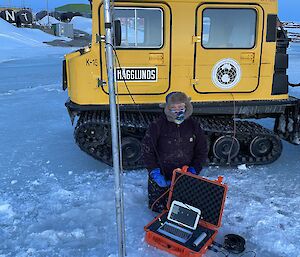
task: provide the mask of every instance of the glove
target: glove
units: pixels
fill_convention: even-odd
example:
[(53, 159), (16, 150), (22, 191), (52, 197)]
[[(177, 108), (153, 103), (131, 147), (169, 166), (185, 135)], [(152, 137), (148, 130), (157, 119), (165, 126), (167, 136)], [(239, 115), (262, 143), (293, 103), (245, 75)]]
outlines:
[(188, 167), (187, 171), (195, 175), (197, 175), (197, 173), (194, 167)]
[(155, 169), (150, 172), (150, 176), (156, 183), (159, 187), (166, 187), (170, 186), (171, 182), (172, 181), (166, 181), (165, 177), (162, 175), (159, 168), (157, 168)]

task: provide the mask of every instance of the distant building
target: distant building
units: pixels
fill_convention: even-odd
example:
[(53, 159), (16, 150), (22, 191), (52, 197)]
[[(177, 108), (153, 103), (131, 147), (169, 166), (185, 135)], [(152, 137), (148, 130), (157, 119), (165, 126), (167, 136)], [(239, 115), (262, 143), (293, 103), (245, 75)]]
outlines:
[(21, 10), (23, 8), (6, 7), (0, 7), (0, 12), (8, 9), (12, 10), (17, 11)]
[(65, 37), (74, 38), (74, 35), (73, 24), (69, 23), (56, 23), (58, 24), (53, 24), (52, 29), (53, 27), (54, 33), (55, 35), (61, 37)]

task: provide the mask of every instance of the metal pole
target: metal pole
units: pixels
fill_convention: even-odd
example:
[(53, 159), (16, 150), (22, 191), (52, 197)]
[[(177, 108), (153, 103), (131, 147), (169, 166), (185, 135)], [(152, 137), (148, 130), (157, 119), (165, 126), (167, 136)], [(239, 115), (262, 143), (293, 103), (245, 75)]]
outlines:
[(46, 0), (47, 12), (47, 16), (48, 22), (47, 26), (50, 27), (50, 23), (49, 10), (48, 0)]
[(104, 12), (104, 18), (106, 34), (105, 40), (106, 44), (106, 61), (108, 82), (109, 90), (110, 112), (111, 127), (112, 137), (112, 146), (113, 166), (115, 177), (115, 190), (116, 212), (117, 223), (118, 243), (118, 256), (123, 257), (126, 255), (125, 238), (124, 205), (123, 207), (122, 195), (123, 189), (122, 191), (120, 164), (121, 162), (119, 152), (120, 147), (119, 143), (119, 139), (117, 121), (116, 99), (115, 90), (114, 64), (113, 51), (113, 45), (112, 22), (112, 12), (110, 4), (110, 0), (103, 0)]

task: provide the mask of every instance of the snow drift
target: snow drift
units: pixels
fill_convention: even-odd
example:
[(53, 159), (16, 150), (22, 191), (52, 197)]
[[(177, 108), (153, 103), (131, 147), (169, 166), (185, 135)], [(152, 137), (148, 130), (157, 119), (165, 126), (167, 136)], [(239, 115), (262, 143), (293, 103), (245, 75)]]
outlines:
[(37, 29), (25, 28), (18, 28), (7, 22), (2, 19), (0, 19), (0, 35), (1, 49), (10, 49), (21, 48), (29, 46), (32, 47), (44, 45), (42, 43), (46, 41), (51, 41), (57, 39), (57, 37), (51, 35), (43, 32), (43, 31)]
[(91, 35), (92, 33), (92, 19), (78, 16), (76, 16), (69, 22), (73, 24), (73, 28), (87, 33)]
[[(0, 18), (0, 63), (8, 60), (24, 58), (35, 56), (38, 56), (46, 52), (50, 54), (53, 48), (55, 48), (43, 43), (55, 40), (60, 40), (64, 39), (46, 33), (42, 31), (37, 29), (25, 28), (18, 28), (7, 22)], [(70, 49), (66, 50), (60, 49), (54, 50), (63, 52), (66, 51), (70, 51)]]
[[(48, 25), (48, 16), (46, 16), (41, 19), (42, 20), (37, 21), (37, 23), (43, 26), (44, 26)], [(51, 16), (49, 16), (49, 24), (54, 24), (61, 23), (61, 21), (60, 21), (55, 18)]]

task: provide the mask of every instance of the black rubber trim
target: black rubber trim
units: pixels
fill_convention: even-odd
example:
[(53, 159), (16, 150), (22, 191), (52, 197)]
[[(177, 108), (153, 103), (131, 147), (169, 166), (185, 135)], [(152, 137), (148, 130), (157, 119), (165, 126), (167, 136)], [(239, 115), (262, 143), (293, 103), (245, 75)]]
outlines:
[[(263, 46), (263, 42), (264, 42), (263, 38), (265, 27), (265, 12), (263, 7), (259, 4), (243, 3), (239, 3), (234, 2), (230, 3), (222, 3), (222, 5), (226, 6), (227, 5), (237, 5), (258, 6), (261, 8), (263, 16), (262, 21), (262, 37), (261, 44), (260, 59), (259, 64), (258, 79), (258, 83), (256, 87), (256, 88), (251, 91), (245, 91), (247, 92), (241, 91), (220, 92), (202, 92), (198, 91), (195, 85), (193, 85), (193, 88), (197, 93), (202, 94), (233, 94), (238, 93), (245, 94), (255, 92), (259, 86), (260, 82), (261, 69), (261, 65)], [(203, 5), (219, 4), (221, 3), (215, 2), (211, 2), (209, 3), (203, 3), (199, 5), (196, 9), (195, 16), (195, 35), (197, 34), (198, 28), (198, 9)], [(196, 79), (196, 65), (197, 47), (197, 43), (195, 43), (194, 46), (194, 64), (193, 75), (193, 79)], [(216, 49), (206, 49), (204, 50), (210, 51)], [(234, 50), (232, 49), (223, 49), (226, 50)], [(246, 50), (244, 49), (239, 49), (242, 50)]]
[(288, 79), (288, 75), (279, 73), (275, 73), (273, 76), (272, 94), (272, 95), (276, 95), (287, 94), (288, 92), (288, 86), (289, 84)]
[(120, 46), (121, 44), (122, 37), (121, 32), (121, 24), (120, 20), (115, 20), (114, 23), (114, 35), (115, 33), (114, 38), (115, 42), (114, 42), (116, 47)]
[(288, 94), (288, 88), (289, 84), (287, 72), (287, 69), (289, 65), (288, 58), (287, 49), (289, 45), (289, 40), (286, 36), (285, 31), (281, 30), (276, 31), (277, 42), (276, 47), (276, 52), (274, 70), (272, 89), (271, 95), (275, 95)]
[[(167, 88), (164, 92), (154, 93), (131, 93), (132, 96), (137, 95), (147, 96), (147, 95), (151, 96), (156, 95), (163, 95), (167, 93), (170, 89), (171, 85), (171, 76), (172, 70), (171, 66), (172, 60), (172, 12), (171, 8), (169, 4), (163, 1), (159, 2), (146, 2), (144, 3), (162, 4), (168, 7), (169, 8), (170, 16), (170, 43), (169, 69), (169, 77), (168, 81), (169, 83)], [(100, 42), (100, 72), (101, 80), (103, 80), (103, 70), (102, 53), (102, 49), (101, 45), (104, 42)], [(145, 48), (132, 48), (128, 49), (117, 49), (117, 51), (120, 50), (140, 50), (138, 51), (147, 50), (160, 50), (161, 48), (160, 49), (156, 49), (150, 48), (149, 49)], [(146, 7), (142, 5), (137, 5), (135, 4), (139, 4), (134, 1), (123, 1), (120, 3), (134, 3), (135, 5), (134, 7), (153, 8), (151, 7)], [(98, 26), (99, 31), (99, 35), (101, 35), (100, 16), (100, 11), (102, 4), (103, 6), (102, 2), (99, 6), (98, 11), (99, 23), (98, 21), (99, 27)], [(104, 89), (106, 88), (102, 87), (102, 91), (107, 95), (109, 95), (109, 93)], [(163, 33), (163, 40), (165, 43), (165, 33)], [(127, 96), (130, 94), (118, 94), (121, 95)], [(166, 20), (164, 16), (164, 18), (164, 28)], [(118, 2), (120, 1), (116, 1), (114, 2)], [(164, 44), (162, 47), (166, 45)], [(162, 7), (157, 7), (160, 8)]]
[(112, 28), (112, 24), (110, 23), (105, 23), (105, 29), (111, 29)]
[(63, 75), (62, 73), (63, 76), (61, 77), (63, 78), (62, 81), (62, 88), (64, 92), (67, 88), (68, 86), (67, 76), (66, 67), (66, 60), (63, 60), (62, 71)]
[(267, 18), (267, 27), (266, 42), (276, 42), (277, 34), (277, 15), (275, 14), (269, 14)]
[(277, 53), (275, 57), (275, 71), (282, 70), (286, 70), (288, 67), (288, 54), (278, 53)]

